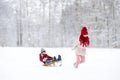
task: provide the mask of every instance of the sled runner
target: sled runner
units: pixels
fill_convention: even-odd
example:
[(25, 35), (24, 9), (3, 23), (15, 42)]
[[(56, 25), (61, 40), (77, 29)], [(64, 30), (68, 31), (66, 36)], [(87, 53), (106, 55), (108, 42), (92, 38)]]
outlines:
[(57, 61), (46, 63), (44, 63), (43, 66), (47, 66), (49, 67), (52, 66), (50, 67), (54, 66), (52, 67), (62, 66), (62, 60), (58, 61)]

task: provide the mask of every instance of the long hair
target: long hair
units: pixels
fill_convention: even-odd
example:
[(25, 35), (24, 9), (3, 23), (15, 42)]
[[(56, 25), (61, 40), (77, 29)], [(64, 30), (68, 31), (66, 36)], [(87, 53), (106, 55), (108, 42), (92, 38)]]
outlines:
[(81, 32), (79, 37), (80, 45), (83, 45), (81, 46), (86, 47), (90, 45), (88, 34), (87, 28), (84, 26), (83, 28), (82, 26)]

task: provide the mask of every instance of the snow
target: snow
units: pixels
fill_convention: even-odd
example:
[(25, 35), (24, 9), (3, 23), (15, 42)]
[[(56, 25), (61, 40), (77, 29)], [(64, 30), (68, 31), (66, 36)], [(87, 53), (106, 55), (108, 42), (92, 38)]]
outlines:
[(56, 56), (59, 54), (61, 54), (63, 62), (62, 61), (63, 65), (60, 67), (47, 67), (41, 66), (42, 64), (39, 60), (39, 58), (40, 48), (36, 48), (18, 47), (0, 47), (0, 80), (120, 80), (120, 58), (120, 49), (106, 48), (87, 48), (86, 61), (85, 63), (81, 64), (80, 64), (78, 68), (74, 68), (73, 64), (75, 61), (75, 55), (74, 51), (69, 48), (45, 48), (48, 54), (52, 56)]

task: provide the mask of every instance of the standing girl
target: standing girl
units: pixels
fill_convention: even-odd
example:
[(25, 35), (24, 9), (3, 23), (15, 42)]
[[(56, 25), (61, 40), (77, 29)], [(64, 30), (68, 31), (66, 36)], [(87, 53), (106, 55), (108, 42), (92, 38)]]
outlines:
[(86, 27), (82, 27), (81, 32), (79, 38), (79, 39), (74, 45), (72, 49), (75, 49), (76, 53), (75, 51), (76, 55), (76, 61), (74, 65), (76, 69), (77, 67), (78, 69), (78, 65), (84, 62), (85, 62), (86, 49), (87, 45), (88, 47), (90, 43), (89, 41), (88, 32)]

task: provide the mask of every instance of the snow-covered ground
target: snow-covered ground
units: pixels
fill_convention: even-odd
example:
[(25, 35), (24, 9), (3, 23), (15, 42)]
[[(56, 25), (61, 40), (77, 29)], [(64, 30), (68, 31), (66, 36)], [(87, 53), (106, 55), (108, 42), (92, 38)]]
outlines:
[(93, 48), (87, 48), (86, 62), (80, 65), (79, 66), (77, 69), (73, 67), (73, 63), (75, 62), (75, 56), (74, 51), (73, 51), (69, 48), (45, 48), (48, 54), (52, 56), (60, 54), (62, 55), (63, 65), (60, 67), (47, 67), (41, 66), (42, 64), (39, 60), (39, 58), (40, 48), (30, 48), (12, 47), (13, 48), (7, 47), (1, 47), (0, 50), (0, 80), (120, 80), (120, 49), (115, 49)]

